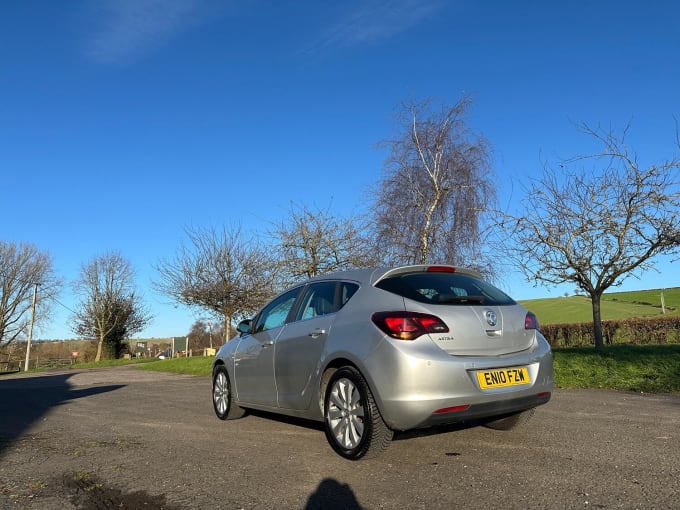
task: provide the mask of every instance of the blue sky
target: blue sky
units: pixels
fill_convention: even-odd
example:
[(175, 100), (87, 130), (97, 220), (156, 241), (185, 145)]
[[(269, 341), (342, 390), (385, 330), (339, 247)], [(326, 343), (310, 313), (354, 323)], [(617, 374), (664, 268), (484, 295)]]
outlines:
[[(676, 1), (530, 1), (356, 0), (279, 2), (271, 0), (222, 1), (204, 0), (72, 0), (65, 2), (28, 0), (0, 4), (0, 151), (2, 240), (30, 242), (52, 254), (57, 272), (68, 282), (77, 277), (81, 264), (108, 250), (119, 250), (136, 268), (139, 286), (157, 319), (139, 337), (164, 337), (186, 334), (197, 316), (154, 293), (149, 285), (158, 259), (171, 257), (185, 237), (185, 227), (236, 224), (259, 232), (286, 215), (291, 202), (331, 207), (340, 216), (365, 207), (366, 191), (379, 180), (386, 153), (375, 145), (395, 133), (395, 113), (402, 101), (432, 97), (452, 105), (465, 93), (474, 97), (468, 124), (491, 142), (500, 204), (517, 203), (528, 180), (540, 176), (542, 163), (596, 150), (591, 140), (576, 132), (574, 123), (631, 128), (628, 140), (643, 162), (659, 162), (674, 155), (674, 117), (680, 120), (680, 6)], [(38, 329), (37, 338), (72, 338), (67, 322), (75, 299), (67, 286), (51, 322)], [(668, 260), (660, 260), (659, 271), (628, 280), (622, 289), (674, 287), (680, 280)], [(566, 289), (532, 288), (511, 272), (504, 277), (503, 288), (517, 299), (561, 295)]]

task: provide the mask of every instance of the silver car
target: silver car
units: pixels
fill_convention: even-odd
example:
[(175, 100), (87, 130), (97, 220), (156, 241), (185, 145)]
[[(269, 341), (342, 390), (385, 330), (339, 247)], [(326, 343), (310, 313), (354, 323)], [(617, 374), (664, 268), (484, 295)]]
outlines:
[(552, 355), (548, 343), (540, 333), (536, 317), (471, 270), (448, 266), (413, 265), (405, 267), (355, 270), (320, 276), (291, 288), (269, 302), (254, 318), (238, 324), (239, 335), (220, 348), (213, 364), (213, 406), (219, 419), (241, 418), (248, 408), (322, 421), (329, 444), (340, 455), (353, 461), (378, 454), (388, 446), (394, 432), (464, 421), (477, 421), (493, 428), (508, 430), (527, 422), (536, 407), (549, 401), (553, 387)]

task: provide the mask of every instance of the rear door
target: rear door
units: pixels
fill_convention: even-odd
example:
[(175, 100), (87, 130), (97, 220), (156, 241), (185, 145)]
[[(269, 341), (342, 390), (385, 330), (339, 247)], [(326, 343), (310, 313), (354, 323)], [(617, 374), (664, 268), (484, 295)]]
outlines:
[(275, 343), (275, 356), (274, 367), (278, 396), (279, 407), (291, 409), (305, 409), (309, 407), (318, 377), (320, 362), (337, 308), (336, 288), (338, 284), (334, 281), (325, 281), (309, 285), (303, 295), (295, 317), (286, 327)]

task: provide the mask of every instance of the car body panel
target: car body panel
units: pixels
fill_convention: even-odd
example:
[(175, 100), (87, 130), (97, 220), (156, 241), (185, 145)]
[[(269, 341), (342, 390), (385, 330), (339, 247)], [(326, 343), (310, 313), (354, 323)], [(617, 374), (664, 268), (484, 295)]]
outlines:
[(278, 396), (278, 407), (302, 410), (308, 409), (319, 377), (320, 363), (333, 322), (334, 314), (308, 319), (286, 325), (285, 329), (275, 343), (275, 354), (274, 369), (276, 385)]
[(240, 339), (234, 360), (233, 367), (234, 374), (233, 381), (238, 400), (244, 403), (248, 403), (272, 406), (277, 406), (277, 393), (274, 376), (274, 357), (275, 351), (274, 346), (275, 338), (285, 328), (277, 328), (251, 335), (247, 335)]
[[(523, 352), (499, 357), (456, 357), (438, 353), (435, 344), (426, 338), (418, 339), (420, 346), (404, 346), (390, 340), (384, 341), (382, 351), (367, 363), (367, 372), (371, 374), (375, 385), (381, 389), (378, 405), (386, 422), (392, 428), (399, 430), (428, 426), (434, 412), (439, 409), (524, 398), (552, 391), (552, 357), (546, 341), (541, 337), (536, 344), (536, 350), (532, 353)], [(521, 387), (506, 387), (489, 390), (481, 390), (475, 376), (477, 370), (509, 367), (530, 367), (531, 383)], [(453, 414), (449, 417), (451, 422), (461, 421), (463, 415)], [(384, 363), (394, 368), (388, 372), (380, 369)], [(447, 421), (441, 416), (436, 419), (441, 423)]]
[[(427, 270), (426, 266), (410, 266), (392, 269), (363, 269), (327, 275), (309, 280), (289, 296), (296, 298), (284, 325), (262, 331), (240, 334), (222, 347), (217, 354), (215, 364), (224, 364), (234, 384), (236, 405), (323, 421), (323, 396), (328, 372), (347, 365), (355, 367), (365, 378), (385, 423), (395, 431), (493, 416), (531, 408), (549, 401), (553, 385), (552, 356), (549, 345), (539, 331), (525, 328), (526, 309), (509, 299), (505, 304), (427, 304), (375, 286), (380, 282), (393, 277)], [(373, 312), (402, 311), (426, 313), (440, 317), (448, 326), (449, 332), (423, 334), (412, 341), (391, 338), (370, 320)], [(483, 388), (476, 372), (485, 370), (502, 375), (509, 371), (526, 374), (529, 381)], [(267, 322), (264, 313), (290, 290), (266, 305), (253, 321), (253, 329)], [(314, 288), (333, 302), (333, 309), (319, 305), (312, 297)], [(338, 302), (346, 287), (358, 288), (348, 301)], [(455, 269), (471, 278), (478, 278), (477, 272)]]

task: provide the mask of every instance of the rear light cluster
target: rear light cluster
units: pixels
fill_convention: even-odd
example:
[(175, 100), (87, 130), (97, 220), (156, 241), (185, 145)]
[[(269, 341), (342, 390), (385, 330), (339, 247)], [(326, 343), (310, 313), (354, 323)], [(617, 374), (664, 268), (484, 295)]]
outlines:
[(528, 330), (539, 330), (539, 322), (536, 316), (536, 315), (531, 312), (527, 312), (526, 316), (525, 317), (525, 329)]
[(397, 311), (393, 312), (377, 312), (372, 315), (372, 321), (379, 329), (392, 338), (403, 340), (413, 340), (425, 334), (432, 333), (445, 333), (450, 331), (445, 323), (436, 316), (417, 312)]

